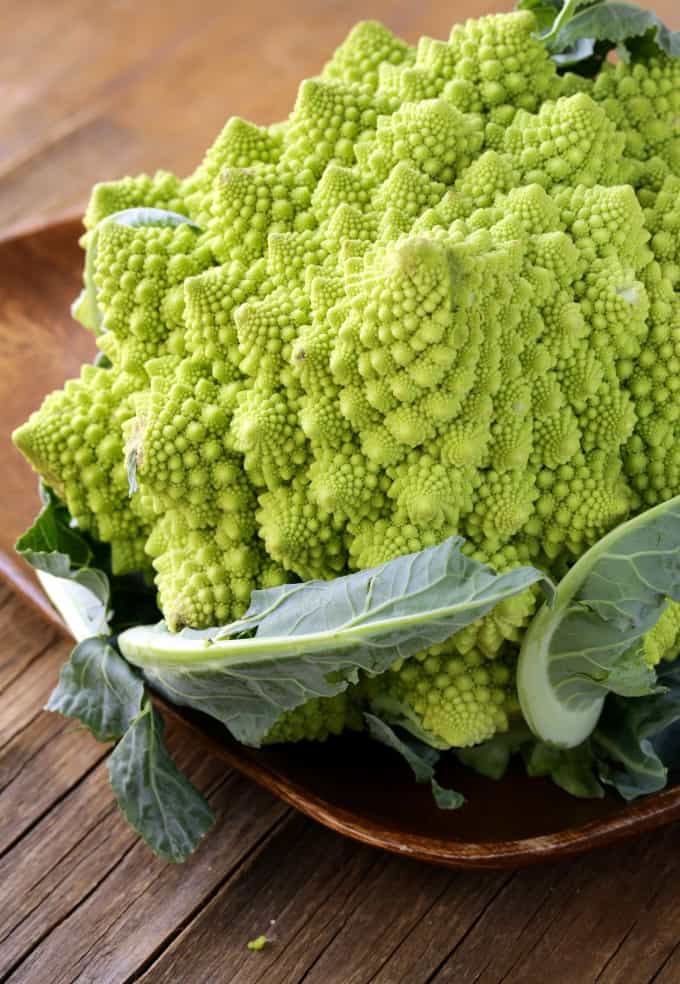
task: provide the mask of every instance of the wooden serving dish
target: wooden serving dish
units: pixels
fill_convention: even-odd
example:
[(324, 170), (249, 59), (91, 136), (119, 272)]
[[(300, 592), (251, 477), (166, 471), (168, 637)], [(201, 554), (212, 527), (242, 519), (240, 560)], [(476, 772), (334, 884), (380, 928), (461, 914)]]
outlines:
[[(218, 724), (198, 715), (163, 704), (164, 710), (188, 729), (187, 736), (304, 813), (342, 834), (396, 853), (454, 867), (512, 867), (588, 850), (680, 818), (680, 785), (628, 805), (612, 794), (601, 800), (576, 800), (546, 780), (528, 779), (518, 767), (499, 782), (484, 779), (450, 761), (441, 766), (442, 780), (463, 792), (469, 802), (457, 812), (440, 811), (433, 803), (429, 788), (415, 785), (408, 768), (391, 752), (361, 736), (347, 736), (321, 745), (279, 746), (256, 751), (237, 744)], [(70, 319), (70, 303), (79, 290), (83, 257), (77, 243), (81, 228), (77, 219), (71, 218), (0, 241), (0, 383), (1, 415), (0, 470), (3, 492), (3, 522), (0, 531), (0, 575), (65, 632), (30, 571), (12, 552), (13, 541), (34, 517), (38, 506), (35, 477), (8, 441), (11, 430), (39, 405), (44, 395), (78, 373), (81, 362), (91, 361), (95, 350), (93, 337)]]

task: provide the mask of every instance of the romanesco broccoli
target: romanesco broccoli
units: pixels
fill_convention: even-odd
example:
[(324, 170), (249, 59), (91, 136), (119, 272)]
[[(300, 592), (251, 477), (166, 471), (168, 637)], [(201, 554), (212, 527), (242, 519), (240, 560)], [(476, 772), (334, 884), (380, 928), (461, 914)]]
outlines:
[[(84, 221), (94, 283), (76, 310), (110, 360), (111, 368), (86, 368), (14, 435), (18, 447), (65, 501), (76, 523), (112, 545), (117, 571), (154, 566), (161, 607), (170, 628), (204, 627), (240, 616), (254, 588), (299, 579), (330, 578), (463, 534), (470, 552), (500, 570), (530, 561), (557, 575), (623, 518), (680, 492), (680, 63), (664, 56), (603, 67), (595, 81), (557, 73), (529, 12), (492, 15), (454, 27), (448, 43), (424, 37), (414, 49), (374, 22), (357, 25), (318, 77), (303, 82), (289, 120), (265, 128), (232, 117), (193, 175), (182, 181), (165, 172), (96, 185)], [(390, 702), (438, 744), (466, 747), (505, 729), (515, 709), (515, 648), (535, 609), (535, 595), (528, 590), (442, 645), (402, 662), (354, 696), (314, 701), (280, 720), (269, 740), (322, 738), (356, 722), (356, 701)], [(678, 606), (671, 606), (646, 644), (649, 663), (678, 654)], [(174, 224), (127, 225), (116, 217), (130, 208), (169, 210)], [(126, 457), (132, 464), (138, 490), (128, 499)]]

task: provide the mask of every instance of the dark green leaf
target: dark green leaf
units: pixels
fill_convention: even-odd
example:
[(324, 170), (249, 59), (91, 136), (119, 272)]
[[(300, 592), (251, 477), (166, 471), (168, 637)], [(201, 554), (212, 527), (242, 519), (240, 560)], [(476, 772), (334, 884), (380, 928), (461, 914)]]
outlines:
[(430, 783), (435, 802), (442, 809), (457, 809), (465, 803), (464, 796), (454, 790), (442, 787), (435, 779), (435, 768), (440, 756), (439, 751), (425, 744), (406, 731), (399, 734), (385, 722), (372, 714), (366, 713), (364, 715), (371, 737), (399, 753), (411, 768), (418, 783)]
[(590, 742), (586, 742), (572, 749), (558, 749), (541, 742), (526, 745), (523, 751), (528, 776), (548, 776), (560, 787), (575, 797), (584, 798), (603, 798), (604, 791), (595, 774), (595, 758)]
[(665, 788), (668, 768), (676, 768), (680, 765), (678, 723), (680, 719), (680, 667), (673, 664), (668, 668), (662, 668), (659, 677), (661, 691), (654, 695), (635, 699), (609, 698), (592, 741), (598, 758), (598, 767), (602, 781), (614, 786), (624, 798), (629, 799)]
[(652, 740), (655, 750), (670, 771), (680, 771), (680, 659), (676, 659), (672, 664), (662, 664), (658, 677), (659, 686), (663, 689), (659, 697), (649, 702), (646, 724), (647, 733), (652, 736)]
[(107, 369), (112, 368), (112, 363), (109, 357), (103, 352), (99, 351), (95, 357), (93, 361), (93, 365), (98, 368)]
[(49, 698), (46, 709), (77, 719), (90, 730), (99, 741), (110, 741), (122, 736), (140, 711), (144, 692), (143, 684), (139, 676), (104, 638), (90, 638), (77, 645), (61, 670), (58, 685)]
[(36, 570), (61, 580), (64, 584), (55, 581), (56, 593), (61, 596), (61, 605), (57, 598), (52, 598), (68, 624), (70, 613), (76, 638), (81, 639), (108, 632), (107, 619), (110, 597), (110, 585), (106, 574), (98, 568), (89, 566), (94, 558), (90, 540), (71, 525), (71, 519), (67, 510), (50, 489), (41, 485), (42, 510), (32, 525), (16, 542), (15, 549)]
[(131, 826), (137, 831), (156, 854), (169, 861), (183, 862), (195, 849), (201, 839), (214, 823), (214, 816), (209, 806), (197, 790), (177, 768), (165, 749), (162, 739), (163, 720), (147, 701), (141, 713), (133, 722), (109, 758), (108, 765), (110, 780), (120, 808)]
[(40, 492), (43, 508), (31, 527), (16, 542), (16, 551), (37, 570), (59, 580), (53, 582), (43, 581), (44, 588), (76, 638), (80, 640), (95, 635), (121, 631), (141, 621), (150, 621), (160, 616), (152, 583), (142, 574), (112, 575), (111, 570), (111, 551), (108, 545), (96, 542), (86, 533), (74, 527), (69, 512), (53, 491), (40, 483)]
[(92, 559), (92, 552), (88, 542), (79, 531), (71, 526), (71, 518), (66, 508), (49, 488), (41, 483), (40, 492), (43, 508), (30, 527), (17, 541), (15, 547), (18, 553), (27, 558), (37, 554), (51, 554), (56, 552), (66, 555), (74, 568), (88, 566)]
[(626, 3), (609, 2), (600, 4), (578, 12), (562, 26), (556, 36), (549, 42), (555, 50), (562, 51), (571, 47), (584, 38), (591, 38), (596, 40), (610, 42), (612, 47), (625, 44), (631, 40), (649, 34), (659, 48), (672, 57), (680, 57), (680, 32), (671, 30), (651, 11)]

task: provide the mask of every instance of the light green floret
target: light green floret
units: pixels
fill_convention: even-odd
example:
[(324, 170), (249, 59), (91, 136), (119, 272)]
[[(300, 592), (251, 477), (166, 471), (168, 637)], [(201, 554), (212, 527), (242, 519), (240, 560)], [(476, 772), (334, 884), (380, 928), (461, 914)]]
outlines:
[(103, 219), (117, 212), (136, 207), (149, 207), (167, 210), (177, 213), (189, 215), (189, 208), (185, 198), (185, 184), (171, 172), (159, 170), (152, 176), (141, 174), (134, 177), (124, 177), (115, 181), (97, 183), (93, 188), (83, 220), (86, 230), (91, 230)]
[(377, 175), (386, 175), (396, 163), (406, 161), (436, 180), (450, 184), (458, 173), (473, 160), (483, 145), (484, 137), (481, 119), (473, 114), (464, 114), (444, 99), (404, 103), (392, 116), (379, 118), (374, 147), (367, 161), (369, 169)]
[(514, 657), (499, 656), (489, 661), (479, 650), (470, 649), (463, 653), (458, 650), (455, 637), (442, 644), (434, 646), (412, 658), (394, 664), (375, 684), (377, 692), (370, 702), (376, 712), (384, 714), (420, 734), (425, 733), (429, 743), (441, 748), (462, 748), (477, 744), (508, 728), (510, 715), (517, 710), (514, 680)]
[(315, 741), (323, 741), (332, 735), (337, 735), (348, 729), (361, 730), (363, 724), (359, 701), (351, 689), (329, 698), (313, 698), (295, 709), (285, 712), (264, 739), (263, 744), (288, 743), (306, 740)]
[(184, 188), (188, 206), (200, 225), (205, 225), (210, 217), (210, 205), (215, 181), (229, 169), (243, 169), (262, 164), (275, 164), (280, 157), (282, 145), (282, 131), (274, 127), (261, 127), (236, 117), (231, 117), (194, 173), (186, 180)]
[(289, 119), (281, 162), (299, 176), (310, 172), (317, 181), (328, 163), (351, 166), (355, 159), (354, 147), (358, 141), (365, 140), (374, 132), (379, 116), (388, 114), (396, 107), (393, 100), (374, 92), (369, 82), (351, 83), (322, 79), (309, 79), (302, 82), (293, 111)]
[(241, 616), (247, 607), (252, 592), (257, 588), (275, 586), (287, 580), (283, 569), (269, 557), (256, 539), (234, 534), (235, 529), (230, 513), (215, 526), (202, 529), (195, 528), (191, 510), (179, 508), (167, 512), (155, 525), (146, 545), (147, 554), (151, 557), (156, 576), (160, 606), (170, 631), (178, 631), (185, 627), (203, 627), (214, 624), (224, 624)]
[(644, 638), (644, 647), (645, 659), (649, 666), (656, 667), (663, 660), (672, 661), (680, 657), (680, 603), (668, 601), (665, 609), (655, 626)]
[(199, 242), (195, 229), (188, 223), (172, 226), (129, 226), (105, 221), (98, 231), (94, 275), (94, 281), (97, 289), (96, 302), (102, 313), (104, 327), (122, 341), (132, 340), (142, 346), (147, 360), (166, 353), (172, 330), (183, 327), (184, 282), (214, 263), (211, 251)]
[(411, 64), (416, 54), (411, 47), (391, 33), (385, 26), (375, 21), (363, 21), (354, 26), (344, 42), (340, 45), (322, 71), (320, 77), (350, 83), (358, 83), (377, 88), (379, 80), (379, 70), (381, 65), (396, 66)]
[(260, 535), (269, 554), (285, 568), (294, 572), (303, 580), (328, 579), (338, 576), (347, 569), (347, 557), (344, 539), (344, 524), (327, 511), (318, 505), (310, 493), (309, 485), (304, 476), (298, 476), (289, 484), (281, 484), (275, 489), (259, 496), (259, 508), (256, 515)]
[(79, 378), (68, 382), (63, 390), (50, 394), (39, 409), (13, 434), (13, 441), (35, 469), (64, 502), (78, 527), (92, 534), (94, 538), (110, 544), (113, 571), (120, 574), (147, 568), (148, 564), (143, 548), (152, 522), (146, 503), (140, 496), (130, 500), (128, 492), (128, 478), (123, 450), (123, 426), (135, 413), (130, 399), (138, 383), (133, 377), (107, 369), (84, 366)]
[(538, 113), (533, 115), (523, 110), (519, 112), (505, 134), (502, 147), (514, 157), (521, 171), (522, 183), (537, 183), (547, 188), (564, 183), (589, 187), (597, 183), (610, 184), (620, 181), (624, 171), (621, 157), (625, 138), (619, 133), (602, 108), (583, 92), (569, 97), (543, 103)]
[(453, 76), (445, 90), (445, 96), (465, 111), (485, 111), (496, 126), (507, 126), (517, 109), (535, 111), (542, 101), (554, 95), (560, 86), (554, 62), (550, 58), (546, 48), (535, 36), (537, 25), (532, 13), (525, 11), (508, 14), (493, 14), (453, 26), (449, 41), (452, 54)]
[(660, 55), (645, 62), (626, 63), (620, 60), (615, 66), (605, 63), (592, 88), (592, 97), (599, 102), (625, 138), (627, 156), (647, 161), (658, 154), (676, 174), (680, 168), (680, 125), (677, 120), (680, 109), (680, 63), (678, 59)]

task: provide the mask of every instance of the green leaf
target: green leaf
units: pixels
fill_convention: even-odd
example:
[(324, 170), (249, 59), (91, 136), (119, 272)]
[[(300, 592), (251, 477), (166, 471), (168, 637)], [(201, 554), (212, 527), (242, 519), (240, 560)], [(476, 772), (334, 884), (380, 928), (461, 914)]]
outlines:
[(607, 691), (629, 694), (650, 692), (652, 680), (645, 666), (640, 640), (656, 624), (669, 598), (680, 599), (680, 497), (675, 497), (621, 525), (599, 541), (577, 561), (558, 586), (553, 607), (543, 607), (533, 619), (522, 643), (518, 671), (518, 690), (523, 713), (534, 733), (542, 740), (563, 747), (574, 747), (584, 741), (596, 727)]
[(527, 772), (530, 777), (543, 776), (550, 777), (556, 784), (571, 795), (580, 798), (604, 798), (604, 791), (595, 774), (595, 757), (590, 742), (588, 741), (573, 749), (559, 749), (540, 742), (525, 745), (524, 758)]
[(59, 552), (65, 555), (74, 567), (85, 567), (92, 561), (92, 553), (89, 544), (79, 531), (71, 526), (71, 518), (66, 508), (48, 486), (41, 485), (40, 491), (43, 507), (30, 528), (16, 541), (15, 550), (28, 559), (31, 556)]
[(507, 733), (499, 733), (487, 741), (475, 746), (456, 750), (455, 755), (461, 763), (488, 778), (496, 780), (500, 779), (505, 775), (513, 755), (517, 753), (524, 744), (535, 741), (528, 728), (521, 722), (516, 722)]
[(595, 41), (591, 38), (581, 38), (572, 45), (553, 55), (552, 59), (558, 67), (565, 69), (583, 62), (592, 57), (595, 51)]
[(584, 38), (609, 42), (612, 48), (648, 34), (659, 48), (672, 57), (680, 57), (680, 32), (670, 30), (654, 12), (626, 3), (609, 2), (599, 4), (580, 11), (563, 24), (547, 42), (556, 50), (561, 51), (574, 45)]
[(605, 674), (604, 683), (608, 691), (624, 697), (640, 697), (658, 692), (655, 669), (647, 664), (644, 651), (643, 645), (636, 645), (615, 659), (610, 666), (603, 670)]
[(175, 765), (162, 744), (163, 720), (147, 701), (144, 706), (108, 759), (109, 778), (120, 808), (129, 822), (156, 854), (169, 861), (178, 862), (184, 861), (215, 822), (215, 818), (207, 802)]
[(566, 25), (570, 22), (580, 7), (597, 5), (605, 0), (564, 0), (559, 9), (549, 29), (540, 35), (541, 40), (550, 47)]
[(435, 780), (435, 769), (440, 757), (439, 751), (425, 744), (409, 734), (398, 735), (386, 722), (371, 714), (365, 712), (364, 716), (371, 737), (400, 754), (411, 768), (418, 783), (430, 783), (435, 803), (442, 809), (457, 809), (465, 803), (464, 796), (454, 790), (443, 787)]
[(660, 691), (653, 696), (635, 699), (608, 698), (602, 716), (592, 740), (596, 755), (599, 775), (603, 782), (612, 786), (627, 800), (662, 789), (666, 786), (668, 769), (678, 769), (680, 763), (680, 666), (673, 664), (669, 669), (663, 668), (659, 674)]
[(112, 575), (109, 546), (95, 541), (87, 534), (75, 527), (67, 509), (50, 488), (40, 484), (40, 492), (43, 508), (31, 527), (20, 537), (15, 546), (18, 553), (38, 571), (42, 586), (77, 641), (121, 631), (138, 622), (159, 617), (154, 587), (142, 574)]
[(536, 19), (539, 32), (545, 32), (550, 29), (557, 15), (562, 7), (562, 0), (520, 0), (516, 5), (516, 10), (528, 10), (532, 11)]
[(68, 511), (49, 488), (42, 486), (43, 508), (31, 527), (16, 541), (15, 549), (34, 569), (49, 576), (43, 583), (46, 587), (50, 584), (49, 577), (72, 583), (71, 587), (57, 584), (55, 589), (63, 604), (55, 602), (69, 624), (68, 611), (76, 638), (81, 639), (106, 632), (110, 593), (109, 580), (103, 571), (89, 566), (94, 557), (90, 541), (78, 530), (73, 527)]
[(74, 317), (97, 334), (107, 330), (103, 324), (103, 317), (98, 305), (95, 273), (99, 232), (105, 225), (114, 224), (132, 227), (154, 226), (161, 227), (187, 225), (198, 233), (201, 231), (199, 226), (186, 216), (171, 211), (149, 207), (135, 207), (114, 213), (101, 220), (87, 236), (87, 246), (84, 275), (84, 290), (74, 303), (72, 313)]
[(77, 719), (91, 731), (98, 741), (108, 741), (120, 738), (140, 712), (144, 691), (142, 679), (104, 638), (90, 638), (77, 645), (61, 670), (58, 685), (49, 698), (46, 709)]
[[(311, 698), (336, 695), (358, 680), (360, 670), (374, 677), (395, 662), (444, 640), (491, 610), (499, 602), (539, 582), (549, 595), (553, 584), (535, 568), (521, 567), (500, 575), (461, 552), (462, 539), (454, 536), (438, 546), (398, 558), (381, 566), (325, 582), (314, 581), (254, 592), (250, 608), (243, 619), (221, 628), (172, 634), (163, 625), (134, 627), (121, 635), (118, 642), (126, 659), (144, 669), (147, 680), (171, 701), (196, 708), (222, 721), (242, 743), (258, 745), (284, 711), (297, 707)], [(253, 638), (238, 637), (256, 631)]]

